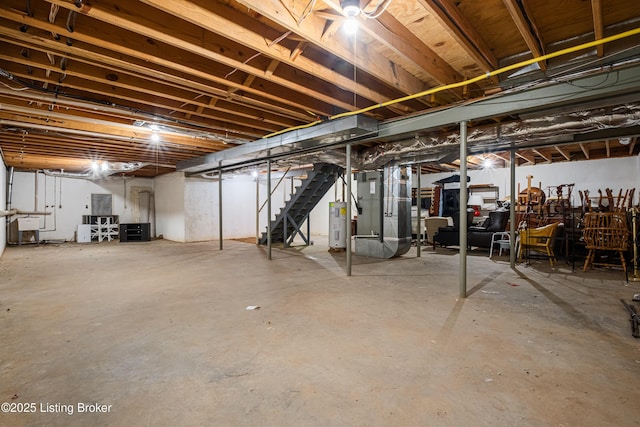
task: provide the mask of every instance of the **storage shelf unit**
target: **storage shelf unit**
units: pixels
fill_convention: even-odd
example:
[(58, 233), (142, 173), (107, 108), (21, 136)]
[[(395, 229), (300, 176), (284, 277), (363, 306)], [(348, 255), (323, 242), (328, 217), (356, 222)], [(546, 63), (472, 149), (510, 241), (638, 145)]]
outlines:
[[(433, 206), (434, 188), (426, 187), (422, 187), (420, 190), (421, 202), (423, 214), (435, 215), (435, 212), (432, 212)], [(417, 202), (417, 188), (412, 188), (412, 206), (416, 206)]]
[(495, 186), (492, 184), (473, 184), (469, 186), (469, 195), (480, 195), (483, 200), (483, 204), (481, 207), (481, 216), (487, 216), (490, 211), (494, 211), (498, 207), (497, 202), (499, 199), (499, 187)]
[(120, 224), (120, 242), (148, 241), (150, 241), (150, 223), (132, 223), (128, 224)]
[(91, 224), (91, 240), (97, 240), (99, 243), (105, 240), (109, 241), (117, 239), (119, 235), (118, 228), (118, 223), (119, 219), (118, 215), (83, 215), (83, 224)]

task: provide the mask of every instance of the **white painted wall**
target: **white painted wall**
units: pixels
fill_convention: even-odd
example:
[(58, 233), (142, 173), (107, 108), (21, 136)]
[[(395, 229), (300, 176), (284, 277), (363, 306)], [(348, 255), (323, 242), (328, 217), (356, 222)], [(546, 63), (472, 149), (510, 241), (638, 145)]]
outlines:
[[(580, 205), (579, 190), (589, 190), (592, 199), (598, 195), (597, 190), (601, 189), (604, 193), (605, 188), (611, 188), (616, 195), (620, 189), (626, 190), (637, 187), (634, 203), (638, 203), (638, 192), (640, 188), (640, 156), (632, 157), (557, 163), (551, 164), (540, 164), (533, 166), (522, 166), (516, 167), (516, 194), (518, 183), (522, 192), (527, 186), (527, 175), (532, 175), (532, 186), (538, 187), (541, 183), (541, 188), (548, 194), (547, 187), (555, 187), (561, 184), (575, 184), (572, 193), (573, 205)], [(500, 199), (510, 195), (510, 168), (501, 168), (499, 169), (469, 170), (470, 184), (493, 184), (500, 188)], [(422, 174), (421, 183), (422, 187), (431, 187), (434, 182), (452, 175), (454, 173)], [(416, 186), (415, 178), (412, 185)]]
[(185, 241), (190, 242), (216, 240), (218, 237), (217, 231), (218, 217), (218, 182), (210, 180), (193, 178), (187, 178), (185, 182), (184, 195)]
[[(217, 240), (219, 236), (219, 184), (217, 180), (198, 178), (186, 178), (183, 173), (176, 172), (156, 178), (156, 200), (158, 231), (165, 239), (181, 242), (188, 242)], [(223, 239), (254, 237), (256, 228), (256, 184), (254, 178), (250, 176), (229, 174), (223, 176)], [(278, 202), (282, 202), (282, 197), (278, 197)], [(266, 208), (263, 215), (266, 219)]]
[[(256, 237), (256, 194), (257, 188), (255, 178), (249, 175), (229, 175), (223, 178), (223, 238), (247, 238)], [(261, 213), (261, 225), (260, 232), (262, 232), (266, 226), (266, 214), (267, 210), (265, 205), (264, 209)], [(266, 196), (266, 182), (260, 182), (260, 204)], [(215, 215), (218, 219), (218, 184), (217, 182), (214, 190), (215, 196), (215, 207), (216, 211)], [(215, 230), (217, 240), (219, 234), (219, 226), (216, 219)], [(284, 201), (279, 192), (273, 196), (280, 201)]]
[(186, 242), (185, 229), (185, 178), (183, 173), (176, 172), (157, 177), (154, 181), (157, 226), (156, 233), (157, 237), (162, 236), (166, 239), (179, 242)]
[(38, 217), (40, 221), (40, 239), (48, 241), (74, 241), (77, 225), (82, 223), (82, 215), (91, 215), (91, 194), (112, 194), (112, 215), (118, 215), (121, 223), (138, 222), (138, 206), (134, 204), (131, 198), (131, 187), (153, 189), (153, 179), (137, 178), (109, 177), (101, 180), (91, 181), (83, 179), (51, 177), (42, 173), (30, 172), (14, 172), (12, 207), (22, 211), (50, 212), (50, 215)]

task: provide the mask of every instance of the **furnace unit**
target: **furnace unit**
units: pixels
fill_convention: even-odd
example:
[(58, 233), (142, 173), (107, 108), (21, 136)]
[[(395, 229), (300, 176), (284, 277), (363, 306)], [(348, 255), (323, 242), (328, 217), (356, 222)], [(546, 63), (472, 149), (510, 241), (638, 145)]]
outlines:
[(411, 248), (411, 174), (410, 167), (402, 166), (389, 166), (380, 171), (361, 172), (356, 175), (357, 181), (358, 205), (359, 209), (357, 227), (358, 233), (355, 237), (355, 251), (357, 255), (381, 258), (391, 258), (405, 253)]

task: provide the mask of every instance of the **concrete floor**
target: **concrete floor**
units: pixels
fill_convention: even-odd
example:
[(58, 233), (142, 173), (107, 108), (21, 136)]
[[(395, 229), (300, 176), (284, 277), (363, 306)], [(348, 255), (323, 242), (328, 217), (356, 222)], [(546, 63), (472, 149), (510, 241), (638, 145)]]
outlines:
[(224, 241), (225, 251), (219, 252), (217, 242), (181, 244), (161, 240), (147, 243), (62, 244), (7, 248), (0, 262), (0, 402), (8, 402), (12, 410), (35, 408), (35, 413), (0, 413), (0, 425), (97, 426), (195, 426), (625, 426), (640, 425), (640, 341), (631, 336), (627, 313), (618, 299), (630, 299), (640, 288), (638, 283), (625, 282), (623, 271), (614, 269), (572, 272), (564, 263), (552, 270), (544, 260), (510, 270), (506, 258), (489, 261), (486, 251), (472, 252), (468, 264), (470, 296), (458, 299), (458, 255), (454, 250), (424, 248), (421, 258), (415, 258), (415, 247), (408, 255), (389, 261), (354, 257), (353, 277), (345, 277), (344, 253), (328, 253), (326, 241), (307, 248), (273, 249), (273, 261), (267, 261), (265, 248), (238, 241)]

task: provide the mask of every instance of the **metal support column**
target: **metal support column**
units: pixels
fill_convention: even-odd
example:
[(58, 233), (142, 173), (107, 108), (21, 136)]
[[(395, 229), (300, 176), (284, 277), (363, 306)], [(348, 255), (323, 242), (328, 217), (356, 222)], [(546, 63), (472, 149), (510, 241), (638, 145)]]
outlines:
[(352, 219), (351, 204), (352, 185), (351, 183), (352, 179), (351, 174), (352, 174), (351, 165), (351, 144), (346, 144), (346, 167), (345, 171), (347, 186), (347, 190), (346, 209), (347, 209), (346, 216), (347, 223), (346, 230), (347, 230), (346, 237), (346, 260), (347, 276), (351, 276), (352, 264), (351, 242), (352, 240), (351, 217)]
[(463, 120), (460, 124), (460, 181), (459, 204), (460, 208), (459, 229), (460, 240), (459, 245), (460, 268), (459, 273), (459, 296), (466, 299), (467, 289), (467, 226), (467, 171), (467, 122)]
[[(268, 259), (271, 260), (272, 258), (272, 246), (271, 213), (271, 158), (269, 157), (267, 161), (267, 245)], [(270, 157), (270, 150), (269, 155)]]
[(516, 156), (515, 149), (510, 150), (510, 231), (510, 267), (515, 269), (516, 253), (518, 249), (516, 246), (516, 229), (518, 225), (516, 222), (516, 205), (517, 201), (516, 194), (516, 181), (515, 176)]
[(417, 185), (416, 191), (417, 207), (417, 236), (416, 240), (417, 248), (417, 257), (421, 257), (421, 253), (422, 237), (421, 239), (422, 232), (421, 209), (421, 164), (417, 164)]
[(219, 180), (219, 249), (223, 251), (223, 218), (222, 193), (223, 189), (222, 182), (222, 163), (220, 160), (219, 165), (219, 172), (218, 176)]

